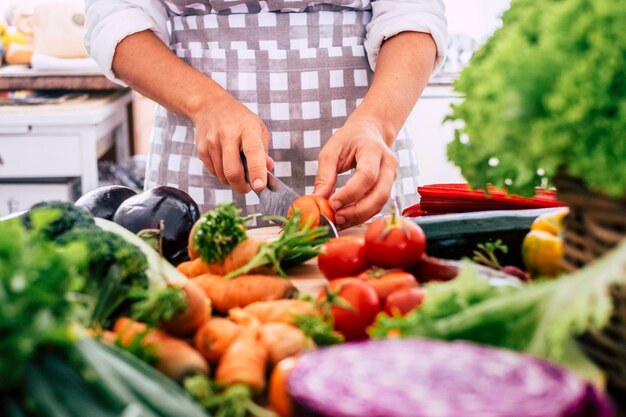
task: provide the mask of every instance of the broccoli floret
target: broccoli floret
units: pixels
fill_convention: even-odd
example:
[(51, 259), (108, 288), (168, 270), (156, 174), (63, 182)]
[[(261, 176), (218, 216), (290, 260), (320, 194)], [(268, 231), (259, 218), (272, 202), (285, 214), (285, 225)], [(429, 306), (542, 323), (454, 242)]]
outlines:
[(33, 227), (33, 223), (32, 219), (33, 213), (43, 210), (59, 210), (61, 213), (59, 217), (42, 227), (39, 231), (46, 238), (52, 241), (56, 240), (65, 233), (73, 229), (78, 228), (95, 229), (97, 227), (91, 214), (83, 208), (77, 207), (72, 203), (59, 201), (50, 201), (36, 204), (22, 217), (22, 221), (25, 227), (30, 231)]
[(139, 248), (129, 243), (117, 235), (97, 228), (95, 229), (76, 228), (69, 231), (60, 236), (57, 242), (63, 244), (79, 241), (85, 242), (89, 252), (89, 276), (93, 279), (104, 279), (110, 268), (114, 264), (120, 268), (121, 281), (126, 282), (130, 281), (145, 284), (146, 277), (144, 271), (148, 268), (148, 263), (146, 258)]
[(85, 293), (92, 296), (97, 300), (90, 321), (103, 324), (122, 307), (129, 301), (129, 293), (139, 288), (147, 288), (148, 280), (145, 271), (148, 267), (148, 262), (146, 257), (139, 248), (126, 241), (118, 235), (97, 228), (93, 229), (75, 228), (65, 233), (58, 238), (57, 242), (62, 245), (77, 242), (83, 242), (88, 250), (88, 263), (83, 273), (87, 280), (85, 284)]

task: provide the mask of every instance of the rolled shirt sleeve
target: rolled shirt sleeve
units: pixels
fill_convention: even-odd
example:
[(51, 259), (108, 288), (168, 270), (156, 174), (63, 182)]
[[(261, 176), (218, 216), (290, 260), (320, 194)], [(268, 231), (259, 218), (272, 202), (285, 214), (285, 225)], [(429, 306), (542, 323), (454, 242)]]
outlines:
[(377, 0), (372, 2), (372, 19), (367, 28), (367, 37), (365, 41), (365, 47), (371, 68), (375, 69), (376, 64), (382, 43), (387, 39), (399, 33), (407, 31), (429, 33), (434, 40), (437, 50), (437, 55), (433, 75), (443, 67), (447, 48), (447, 23), (445, 15), (445, 7), (442, 0)]
[(118, 84), (125, 85), (122, 81), (117, 78), (112, 69), (112, 65), (116, 47), (123, 39), (132, 34), (146, 30), (152, 30), (165, 44), (169, 44), (169, 34), (167, 28), (167, 15), (163, 4), (158, 0), (85, 0), (85, 12), (86, 16), (84, 41), (87, 50), (98, 64), (104, 74), (110, 79)]

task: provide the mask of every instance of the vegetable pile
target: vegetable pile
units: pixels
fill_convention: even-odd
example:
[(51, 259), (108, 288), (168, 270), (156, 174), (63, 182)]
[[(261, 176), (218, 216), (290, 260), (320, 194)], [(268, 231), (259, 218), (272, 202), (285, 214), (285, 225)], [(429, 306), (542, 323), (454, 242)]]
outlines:
[[(127, 316), (117, 319), (112, 329), (97, 332), (103, 340), (128, 350), (183, 386), (193, 398), (208, 411), (225, 416), (244, 416), (249, 413), (259, 417), (275, 415), (258, 404), (267, 390), (267, 371), (284, 368), (282, 361), (314, 348), (317, 341), (321, 344), (337, 343), (342, 339), (323, 318), (321, 307), (313, 301), (294, 298), (298, 293), (289, 282), (277, 274), (286, 275), (283, 269), (317, 255), (320, 245), (326, 241), (326, 227), (312, 227), (310, 220), (302, 223), (300, 210), (294, 210), (290, 219), (283, 219), (284, 225), (280, 236), (272, 242), (255, 241), (248, 238), (245, 227), (246, 218), (242, 218), (233, 204), (224, 204), (204, 214), (191, 229), (189, 236), (185, 239), (190, 260), (179, 264), (176, 271), (189, 279), (174, 282), (170, 279), (168, 285), (131, 292), (132, 304)], [(280, 398), (284, 407), (285, 384), (274, 383), (271, 398)], [(274, 381), (282, 379), (275, 375)]]
[[(92, 275), (88, 248), (91, 243), (86, 234), (69, 243), (59, 241), (64, 235), (88, 229), (97, 241), (115, 242), (116, 252), (132, 249), (94, 226), (93, 220), (80, 209), (67, 204), (43, 204), (32, 210), (22, 219), (28, 229), (17, 219), (0, 222), (0, 370), (3, 377), (0, 383), (0, 411), (3, 416), (18, 417), (27, 415), (54, 416), (119, 415), (132, 408), (140, 415), (171, 417), (182, 414), (197, 417), (205, 415), (176, 385), (132, 356), (112, 346), (108, 347), (88, 337), (83, 326), (91, 322), (98, 305), (95, 290), (97, 281), (103, 288), (126, 284), (119, 273), (106, 272), (101, 275)], [(104, 249), (92, 262), (101, 261)], [(143, 259), (136, 247), (136, 258)], [(93, 271), (104, 271), (101, 265)]]
[[(335, 355), (328, 346), (370, 338), (426, 337), (445, 340), (466, 340), (530, 353), (569, 367), (592, 381), (600, 381), (603, 375), (584, 353), (596, 341), (592, 335), (602, 332), (610, 341), (615, 332), (606, 330), (614, 309), (610, 291), (623, 284), (626, 243), (602, 261), (574, 275), (548, 278), (532, 262), (549, 260), (528, 258), (529, 274), (499, 263), (497, 254), (508, 250), (499, 241), (480, 244), (473, 256), (478, 263), (442, 260), (426, 255), (426, 239), (420, 227), (396, 214), (372, 223), (363, 237), (326, 239), (327, 227), (313, 225), (326, 206), (318, 204), (308, 216), (294, 206), (275, 241), (258, 241), (248, 238), (244, 219), (233, 204), (221, 205), (199, 217), (182, 240), (189, 260), (173, 265), (139, 235), (108, 219), (94, 218), (82, 208), (65, 203), (47, 203), (32, 209), (24, 217), (0, 223), (0, 355), (0, 372), (7, 377), (0, 382), (0, 410), (11, 417), (50, 415), (67, 416), (120, 415), (136, 408), (139, 415), (168, 417), (182, 413), (193, 417), (208, 414), (227, 417), (289, 417), (295, 415), (367, 415), (360, 409), (381, 404), (360, 403), (360, 389), (324, 408), (318, 407), (307, 378), (318, 382), (310, 364)], [(540, 410), (555, 416), (603, 415), (606, 410), (594, 391), (562, 369), (550, 372), (564, 387), (551, 396), (560, 400)], [(290, 267), (318, 255), (318, 264), (330, 283), (315, 297), (301, 295), (285, 277)], [(417, 361), (404, 361), (417, 374), (424, 369), (445, 369), (446, 361), (433, 360), (439, 351), (459, 350), (470, 356), (478, 351), (498, 362), (501, 354), (459, 344), (433, 348), (425, 368)], [(395, 363), (376, 368), (383, 378), (364, 380), (366, 390), (376, 389), (379, 380), (398, 395), (411, 386), (408, 382), (384, 382), (386, 377), (400, 378)], [(403, 346), (420, 346), (420, 355), (429, 350), (433, 342), (379, 342), (387, 354), (376, 354), (376, 361), (403, 358)], [(559, 235), (562, 212), (538, 218), (528, 236), (538, 231)], [(503, 388), (514, 401), (542, 401), (523, 391), (525, 382), (515, 381)], [(508, 402), (481, 402), (480, 415), (507, 415)], [(468, 383), (460, 376), (492, 378), (488, 368), (469, 372), (446, 372), (446, 380)], [(524, 365), (538, 374), (552, 366), (531, 359)], [(347, 362), (342, 368), (368, 373), (366, 361)], [(345, 351), (356, 352), (369, 349), (368, 344), (346, 344)], [(466, 403), (446, 398), (451, 410), (465, 410)], [(415, 414), (412, 402), (410, 408), (387, 410), (395, 415)], [(318, 371), (325, 378), (340, 368), (329, 369), (320, 361)], [(577, 399), (590, 415), (566, 406)], [(322, 387), (331, 395), (335, 382), (330, 381)], [(390, 406), (386, 396), (381, 396), (383, 407)]]
[(626, 94), (626, 35), (622, 27), (626, 18), (626, 2), (611, 0), (562, 0), (546, 2), (541, 0), (514, 0), (503, 18), (503, 25), (474, 56), (455, 84), (455, 88), (466, 99), (454, 107), (449, 120), (462, 123), (448, 149), (449, 158), (460, 167), (464, 177), (475, 187), (485, 189), (490, 184), (527, 196), (534, 195), (536, 187), (548, 188), (558, 171), (564, 168), (568, 174), (582, 179), (589, 188), (617, 197), (626, 195)]

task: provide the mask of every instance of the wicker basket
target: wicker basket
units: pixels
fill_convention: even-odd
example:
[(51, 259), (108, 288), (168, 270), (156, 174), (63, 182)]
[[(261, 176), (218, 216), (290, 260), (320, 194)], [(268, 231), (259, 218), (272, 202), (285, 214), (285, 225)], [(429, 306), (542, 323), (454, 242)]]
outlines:
[[(616, 199), (590, 190), (579, 180), (561, 173), (555, 179), (558, 199), (570, 205), (570, 214), (565, 218), (564, 231), (564, 254), (563, 263), (566, 270), (573, 271), (582, 267), (611, 249), (626, 237), (626, 199)], [(616, 285), (611, 288), (614, 309), (608, 324), (601, 332), (588, 332), (578, 339), (584, 351), (607, 375), (607, 389), (616, 404), (616, 417), (626, 417), (626, 286)], [(624, 273), (626, 276), (626, 259), (624, 265)]]
[(570, 206), (570, 214), (565, 218), (564, 233), (564, 257), (563, 262), (566, 270), (573, 271), (582, 267), (594, 259), (599, 257), (615, 246), (626, 237), (626, 199), (611, 198), (600, 193), (590, 191), (580, 180), (570, 177), (565, 174), (559, 174), (555, 179), (558, 199)]

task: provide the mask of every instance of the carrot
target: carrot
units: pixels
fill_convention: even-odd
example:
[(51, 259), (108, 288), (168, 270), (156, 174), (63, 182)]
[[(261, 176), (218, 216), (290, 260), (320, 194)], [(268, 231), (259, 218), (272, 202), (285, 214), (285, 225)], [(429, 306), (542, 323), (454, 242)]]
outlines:
[(259, 343), (259, 334), (260, 326), (258, 324), (246, 326), (239, 336), (227, 349), (220, 360), (217, 368), (215, 377), (217, 382), (228, 384), (233, 384), (242, 383), (255, 390), (263, 390), (265, 386), (265, 375), (268, 358), (268, 352), (266, 348)]
[[(248, 264), (257, 254), (261, 246), (264, 242), (252, 239), (247, 239), (236, 246), (226, 257), (223, 264), (224, 268), (224, 272), (223, 275), (236, 270)], [(250, 270), (248, 274), (261, 274), (272, 275), (273, 273), (272, 269), (268, 266), (260, 266)]]
[(191, 277), (191, 269), (193, 264), (193, 260), (189, 260), (191, 261), (185, 261), (177, 265), (176, 268), (177, 270), (187, 277)]
[(274, 365), (283, 359), (296, 355), (312, 347), (312, 343), (305, 336), (301, 330), (291, 325), (284, 323), (267, 323), (261, 326), (259, 333), (259, 341), (268, 351), (271, 364)]
[(372, 286), (376, 291), (380, 300), (382, 302), (393, 292), (400, 289), (411, 288), (418, 286), (416, 278), (410, 273), (399, 270), (393, 270), (388, 272), (383, 272), (381, 276), (376, 273), (369, 276), (367, 272), (359, 275), (359, 277)]
[(296, 321), (296, 316), (301, 315), (316, 315), (320, 314), (314, 303), (299, 299), (281, 299), (283, 300), (265, 301), (256, 302), (244, 307), (244, 311), (248, 312), (258, 318), (261, 323), (280, 322), (295, 325)]
[(174, 335), (182, 337), (187, 336), (193, 333), (201, 326), (210, 319), (211, 313), (211, 303), (201, 287), (192, 281), (187, 281), (182, 288), (186, 296), (187, 304), (185, 309), (166, 320), (160, 322), (159, 327), (163, 330)]
[(194, 347), (212, 364), (217, 363), (225, 351), (234, 341), (238, 336), (240, 332), (240, 326), (236, 323), (229, 319), (216, 317), (210, 320), (198, 329), (194, 337)]
[(145, 291), (137, 297), (133, 306), (133, 318), (158, 327), (176, 336), (183, 337), (188, 336), (209, 319), (211, 314), (211, 303), (204, 291), (194, 282), (190, 280), (178, 285), (171, 285), (164, 288), (152, 289)]
[(265, 301), (274, 300), (292, 297), (296, 292), (295, 288), (287, 281), (279, 277), (263, 275), (244, 275), (228, 280), (221, 276), (210, 274), (204, 274), (193, 279), (205, 292), (210, 299), (216, 311), (227, 313), (231, 308), (244, 307), (256, 301)]
[(225, 272), (223, 265), (219, 263), (214, 263), (208, 264), (200, 258), (197, 258), (191, 262), (189, 269), (189, 274), (187, 275), (190, 279), (206, 273), (211, 273), (219, 275), (223, 275)]
[(175, 338), (160, 330), (150, 328), (144, 323), (138, 322), (122, 317), (116, 321), (113, 331), (118, 335), (117, 342), (123, 348), (130, 348), (138, 343), (145, 349), (150, 349), (154, 354), (156, 361), (155, 368), (176, 381), (181, 382), (187, 377), (196, 374), (208, 375), (209, 371), (209, 366), (207, 362), (198, 352), (185, 342)]
[(302, 224), (309, 222), (312, 227), (318, 227), (321, 223), (321, 216), (323, 215), (332, 222), (334, 222), (334, 212), (328, 200), (320, 196), (314, 195), (306, 195), (298, 198), (294, 201), (292, 203), (288, 210), (287, 216), (290, 218), (295, 210), (301, 210), (302, 212), (301, 216)]

